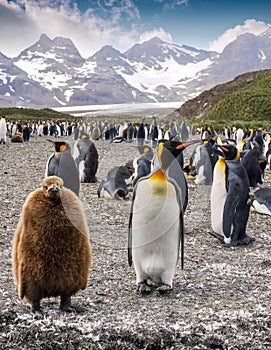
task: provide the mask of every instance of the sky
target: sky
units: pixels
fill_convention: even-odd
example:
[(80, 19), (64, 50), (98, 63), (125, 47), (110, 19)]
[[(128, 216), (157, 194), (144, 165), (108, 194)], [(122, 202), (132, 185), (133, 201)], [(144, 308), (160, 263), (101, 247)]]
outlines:
[(180, 45), (187, 45), (198, 49), (211, 50), (222, 52), (225, 46), (242, 33), (248, 32), (258, 35), (263, 32), (271, 26), (271, 1), (267, 0), (176, 0), (0, 0), (0, 52), (9, 57), (16, 57), (23, 50), (36, 42), (43, 32), (53, 39), (58, 36), (69, 38), (73, 41), (83, 58), (89, 58), (105, 45), (111, 45), (120, 52), (124, 52), (135, 44), (148, 40), (155, 36), (159, 36), (162, 40)]

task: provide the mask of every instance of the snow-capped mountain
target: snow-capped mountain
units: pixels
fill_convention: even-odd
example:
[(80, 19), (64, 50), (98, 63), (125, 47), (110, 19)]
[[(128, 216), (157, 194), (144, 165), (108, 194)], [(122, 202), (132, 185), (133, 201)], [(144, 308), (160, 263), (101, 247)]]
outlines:
[(111, 46), (106, 46), (87, 59), (82, 58), (72, 41), (67, 38), (57, 37), (52, 40), (43, 33), (36, 43), (23, 51), (15, 58), (8, 58), (0, 53), (0, 106), (50, 107), (101, 104), (144, 102), (161, 102), (178, 101), (183, 102), (220, 83), (226, 82), (243, 73), (256, 70), (271, 68), (271, 28), (261, 35), (245, 34), (241, 35), (233, 42), (228, 45), (221, 54), (211, 51), (199, 50), (192, 47), (164, 42), (158, 38), (154, 38), (141, 44), (137, 44), (122, 54)]

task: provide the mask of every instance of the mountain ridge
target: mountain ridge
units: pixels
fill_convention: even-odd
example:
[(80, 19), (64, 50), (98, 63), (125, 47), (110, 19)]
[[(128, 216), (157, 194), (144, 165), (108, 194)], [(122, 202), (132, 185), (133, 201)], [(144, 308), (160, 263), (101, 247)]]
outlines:
[(156, 37), (142, 43), (133, 45), (130, 49), (122, 53), (110, 45), (104, 46), (93, 55), (84, 60), (80, 54), (70, 38), (57, 37), (50, 39), (46, 34), (42, 34), (37, 42), (22, 51), (17, 57), (11, 58), (6, 57), (0, 53), (0, 106), (47, 107), (53, 107), (95, 104), (165, 102), (180, 101), (181, 104), (215, 85), (229, 81), (239, 74), (257, 70), (271, 68), (271, 29), (258, 36), (247, 34), (241, 35), (233, 42), (226, 46), (221, 54), (213, 51), (200, 50), (187, 45), (180, 45), (166, 42)]

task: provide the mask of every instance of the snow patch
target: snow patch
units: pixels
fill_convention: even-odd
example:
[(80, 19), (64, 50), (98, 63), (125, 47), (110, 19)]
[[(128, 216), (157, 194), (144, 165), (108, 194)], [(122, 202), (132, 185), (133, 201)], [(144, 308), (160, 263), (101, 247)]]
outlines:
[(260, 49), (259, 52), (260, 50), (260, 54), (258, 54), (258, 56), (261, 61), (261, 62), (265, 61), (267, 57), (266, 56), (264, 52)]
[[(173, 87), (178, 87), (181, 79), (187, 79), (191, 80), (195, 78), (197, 73), (202, 70), (207, 68), (213, 63), (209, 58), (199, 62), (195, 63), (189, 63), (185, 65), (181, 65), (176, 62), (172, 57), (165, 59), (165, 62), (160, 62), (161, 69), (154, 69), (156, 67), (148, 68), (142, 63), (129, 63), (137, 71), (132, 75), (127, 74), (118, 69), (117, 71), (125, 80), (128, 84), (132, 86), (138, 90), (144, 92), (153, 93), (151, 94), (157, 93), (156, 88), (162, 85), (169, 89)], [(184, 82), (182, 81), (181, 85), (183, 86)]]
[(60, 100), (55, 96), (53, 98), (60, 104), (64, 106), (66, 105), (66, 103)]

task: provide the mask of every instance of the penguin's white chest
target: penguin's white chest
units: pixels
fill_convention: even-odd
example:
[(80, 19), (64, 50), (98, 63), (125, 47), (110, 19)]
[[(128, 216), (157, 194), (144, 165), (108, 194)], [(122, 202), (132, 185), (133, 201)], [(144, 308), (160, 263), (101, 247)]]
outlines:
[(225, 163), (223, 159), (219, 159), (215, 166), (213, 176), (213, 180), (211, 192), (211, 223), (213, 231), (223, 236), (224, 236), (223, 229), (223, 221), (224, 207), (227, 195), (226, 186), (226, 167)]
[(78, 166), (80, 181), (83, 181), (81, 180), (85, 177), (84, 176), (85, 160), (81, 160)]
[(269, 208), (264, 204), (259, 203), (257, 200), (254, 200), (252, 204), (253, 209), (258, 213), (265, 215), (267, 215), (271, 216), (271, 213), (270, 208)]
[(160, 282), (164, 279), (160, 276), (166, 275), (170, 276), (170, 282), (175, 271), (176, 265), (178, 258), (180, 226), (180, 209), (174, 185), (167, 181), (163, 182), (149, 180), (145, 180), (138, 183), (133, 207), (132, 230), (132, 253), (136, 271), (138, 276), (143, 276), (151, 279), (155, 282)]

